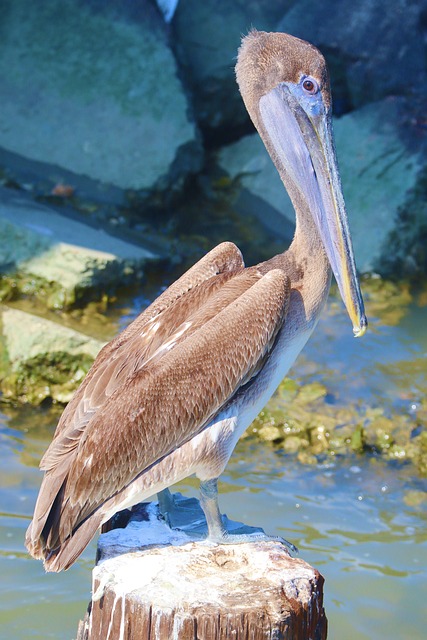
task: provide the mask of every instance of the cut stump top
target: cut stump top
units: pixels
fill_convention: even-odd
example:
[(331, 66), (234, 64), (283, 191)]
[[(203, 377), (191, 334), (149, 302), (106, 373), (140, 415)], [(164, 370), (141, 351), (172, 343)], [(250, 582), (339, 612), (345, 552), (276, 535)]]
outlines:
[(152, 640), (215, 640), (219, 639), (248, 640), (266, 639), (319, 640), (326, 638), (326, 618), (323, 608), (322, 575), (303, 560), (291, 557), (288, 551), (279, 541), (256, 541), (252, 543), (219, 545), (203, 541), (193, 542), (181, 531), (172, 531), (157, 517), (157, 506), (153, 503), (145, 506), (147, 520), (131, 520), (125, 529), (115, 529), (101, 536), (98, 551), (99, 561), (94, 570), (94, 594), (90, 614), (79, 633), (78, 640), (88, 639), (117, 640), (131, 639)]

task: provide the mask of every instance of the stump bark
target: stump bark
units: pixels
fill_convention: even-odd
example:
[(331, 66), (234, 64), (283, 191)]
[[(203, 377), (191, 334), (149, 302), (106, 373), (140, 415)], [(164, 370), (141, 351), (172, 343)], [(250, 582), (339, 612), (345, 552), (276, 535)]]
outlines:
[[(79, 625), (77, 640), (282, 640), (325, 640), (327, 633), (327, 621), (323, 606), (323, 577), (303, 560), (290, 557), (288, 550), (278, 541), (261, 541), (232, 545), (215, 545), (211, 543), (190, 541), (185, 532), (172, 530), (158, 517), (157, 504), (138, 505), (125, 528), (114, 529), (100, 536), (98, 547), (98, 562), (93, 572), (93, 596), (84, 620)], [(228, 528), (241, 528), (240, 524), (229, 521)]]

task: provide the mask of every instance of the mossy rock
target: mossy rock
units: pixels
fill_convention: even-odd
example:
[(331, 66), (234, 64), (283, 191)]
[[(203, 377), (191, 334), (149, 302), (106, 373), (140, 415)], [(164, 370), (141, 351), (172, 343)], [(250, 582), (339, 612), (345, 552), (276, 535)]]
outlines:
[(77, 304), (81, 305), (91, 300), (100, 300), (116, 291), (121, 286), (133, 283), (141, 277), (147, 263), (160, 258), (151, 250), (132, 244), (87, 224), (83, 218), (79, 220), (60, 214), (55, 210), (23, 198), (19, 199), (4, 191), (0, 200), (0, 233), (2, 240), (0, 251), (0, 301), (6, 302), (23, 298), (37, 299), (49, 309), (68, 309)]
[(409, 414), (396, 414), (391, 417), (385, 414), (384, 409), (380, 407), (344, 407), (338, 404), (331, 404), (326, 401), (327, 388), (319, 382), (304, 384), (286, 378), (268, 404), (248, 429), (248, 435), (253, 434), (260, 439), (283, 449), (286, 454), (295, 455), (302, 464), (313, 464), (326, 458), (338, 456), (366, 455), (379, 456), (386, 459), (414, 464), (421, 476), (427, 476), (427, 417), (420, 410), (414, 423), (414, 417)]
[[(34, 404), (41, 404), (47, 400), (64, 403), (68, 402), (86, 374), (103, 343), (71, 329), (64, 327), (53, 322), (18, 310), (4, 307), (2, 313), (2, 339), (4, 348), (1, 387), (4, 398)], [(8, 369), (4, 364), (7, 357)]]

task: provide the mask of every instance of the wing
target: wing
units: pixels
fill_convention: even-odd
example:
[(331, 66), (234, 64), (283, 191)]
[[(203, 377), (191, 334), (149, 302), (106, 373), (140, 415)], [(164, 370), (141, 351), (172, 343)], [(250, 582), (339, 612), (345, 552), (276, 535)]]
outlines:
[[(63, 462), (63, 457), (77, 445), (82, 432), (89, 421), (116, 389), (123, 385), (127, 378), (140, 368), (161, 343), (173, 334), (182, 322), (182, 317), (178, 313), (175, 303), (198, 288), (204, 283), (221, 274), (231, 274), (245, 267), (240, 250), (232, 243), (225, 242), (217, 246), (192, 267), (163, 293), (121, 333), (101, 350), (84, 380), (63, 412), (56, 429), (53, 440), (40, 462), (40, 469), (47, 471), (54, 469), (58, 464)], [(192, 294), (193, 304), (197, 304), (197, 295)], [(175, 306), (174, 314), (166, 312)], [(189, 304), (180, 306), (185, 311)], [(201, 295), (199, 304), (204, 303)]]
[[(138, 475), (198, 433), (209, 421), (258, 370), (272, 346), (284, 319), (289, 298), (289, 280), (281, 270), (274, 270), (263, 276), (255, 270), (248, 270), (225, 285), (224, 289), (233, 291), (233, 301), (221, 306), (221, 310), (203, 323), (201, 310), (195, 316), (196, 328), (192, 333), (148, 367), (141, 369), (108, 399), (87, 425), (70, 468), (55, 522), (51, 522), (49, 546), (52, 550), (70, 537), (75, 529), (88, 518), (107, 500), (132, 482)], [(216, 298), (207, 305), (211, 312), (218, 304)]]

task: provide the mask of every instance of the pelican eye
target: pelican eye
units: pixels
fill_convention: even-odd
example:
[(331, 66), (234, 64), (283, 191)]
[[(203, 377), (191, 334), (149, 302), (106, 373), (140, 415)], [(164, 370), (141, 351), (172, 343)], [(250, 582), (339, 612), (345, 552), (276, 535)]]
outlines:
[(302, 86), (305, 92), (310, 95), (314, 95), (318, 92), (319, 88), (319, 87), (318, 83), (314, 79), (310, 77), (306, 77), (302, 82)]

